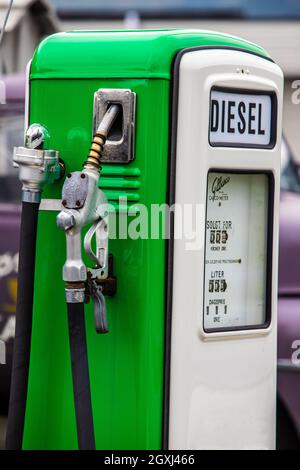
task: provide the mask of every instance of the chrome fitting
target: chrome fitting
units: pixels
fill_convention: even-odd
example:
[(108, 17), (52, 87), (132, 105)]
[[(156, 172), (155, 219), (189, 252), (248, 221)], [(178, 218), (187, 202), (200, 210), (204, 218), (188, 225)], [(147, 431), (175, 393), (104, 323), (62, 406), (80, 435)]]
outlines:
[(26, 147), (14, 147), (13, 163), (15, 167), (19, 167), (19, 178), (22, 183), (22, 202), (39, 203), (41, 198), (41, 193), (45, 184), (52, 183), (61, 177), (63, 168), (59, 160), (59, 152), (55, 150), (43, 150), (42, 148), (47, 131), (41, 126), (34, 124), (28, 128), (25, 139)]
[(65, 289), (66, 301), (68, 303), (84, 303), (85, 301), (85, 288), (67, 288)]

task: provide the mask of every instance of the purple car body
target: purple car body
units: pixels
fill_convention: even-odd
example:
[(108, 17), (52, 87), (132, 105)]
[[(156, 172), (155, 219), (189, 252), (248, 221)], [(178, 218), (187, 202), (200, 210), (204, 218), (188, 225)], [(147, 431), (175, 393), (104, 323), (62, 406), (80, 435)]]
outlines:
[(6, 414), (8, 402), (12, 356), (14, 332), (17, 288), (17, 273), (18, 253), (20, 214), (20, 210), (18, 206), (11, 204), (0, 204), (0, 277), (0, 339), (5, 342), (6, 346), (5, 351), (5, 365), (0, 365), (0, 414)]
[(20, 185), (18, 181), (16, 171), (12, 165), (12, 152), (13, 146), (22, 144), (23, 138), (23, 133), (25, 90), (25, 80), (23, 75), (16, 75), (1, 79), (1, 88), (2, 94), (0, 108), (0, 340), (5, 342), (5, 365), (0, 364), (0, 414), (6, 414), (8, 403), (14, 332), (17, 289), (17, 274), (20, 219)]
[[(300, 179), (297, 168), (292, 162), (292, 157), (289, 152), (287, 170), (284, 177), (285, 187), (281, 195), (280, 222), (279, 281), (278, 356), (279, 365), (278, 378), (278, 386), (279, 398), (288, 413), (300, 443), (300, 369), (295, 368), (291, 360), (294, 342), (298, 339), (300, 348), (300, 192)], [(7, 406), (10, 377), (12, 341), (16, 300), (16, 278), (20, 216), (20, 189), (17, 178), (17, 174), (12, 170), (12, 149), (14, 145), (21, 145), (23, 140), (22, 130), (23, 122), (25, 86), (24, 76), (14, 76), (5, 79), (7, 105), (0, 105), (0, 130), (6, 139), (6, 149), (0, 149), (0, 160), (6, 159), (8, 170), (6, 174), (0, 174), (0, 335), (7, 343), (7, 366), (0, 366), (0, 408), (5, 411)]]
[[(300, 363), (300, 272), (299, 268), (300, 264), (300, 194), (283, 191), (281, 196), (280, 215), (279, 270), (279, 291), (278, 314), (278, 391), (280, 398), (286, 409), (294, 425), (300, 441), (300, 367), (296, 365)], [(294, 363), (292, 360), (294, 354)]]

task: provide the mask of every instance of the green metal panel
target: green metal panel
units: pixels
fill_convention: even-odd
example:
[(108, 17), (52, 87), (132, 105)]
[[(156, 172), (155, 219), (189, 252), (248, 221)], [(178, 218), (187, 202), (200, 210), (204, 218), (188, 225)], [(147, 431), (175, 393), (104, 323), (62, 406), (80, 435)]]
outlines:
[[(161, 444), (164, 310), (164, 268), (165, 248), (163, 240), (120, 240), (110, 242), (110, 251), (114, 255), (118, 289), (116, 297), (107, 300), (110, 331), (109, 335), (97, 335), (94, 330), (91, 304), (86, 309), (88, 347), (96, 441), (98, 448), (159, 448)], [(41, 122), (47, 126), (51, 135), (51, 146), (60, 149), (61, 157), (67, 162), (68, 172), (80, 168), (89, 148), (91, 137), (93, 94), (99, 87), (132, 88), (138, 95), (136, 160), (119, 172), (116, 167), (105, 166), (103, 185), (109, 188), (115, 187), (114, 192), (135, 193), (139, 201), (148, 205), (152, 202), (163, 203), (166, 199), (166, 178), (168, 130), (168, 110), (169, 82), (159, 80), (135, 80), (119, 81), (89, 80), (81, 81), (33, 80), (31, 84), (30, 120)], [(56, 228), (55, 219), (56, 213), (40, 212), (37, 250), (34, 309), (29, 389), (24, 441), (24, 448), (76, 448), (76, 434), (68, 340), (67, 319), (61, 270), (65, 259), (65, 235)], [(61, 197), (61, 183), (46, 189), (44, 196), (48, 198)], [(155, 195), (151, 192), (154, 183), (156, 187)], [(153, 106), (153, 102), (160, 103), (164, 106)], [(149, 129), (149, 121), (155, 124)]]
[(176, 29), (175, 30), (107, 31), (89, 31), (59, 33), (51, 36), (41, 43), (37, 50), (33, 61), (31, 74), (31, 78), (89, 78), (93, 77), (114, 78), (158, 78), (171, 79), (171, 64), (175, 54), (184, 48), (196, 46), (211, 46), (218, 45), (239, 47), (266, 56), (266, 51), (258, 46), (238, 38), (219, 33), (208, 33), (207, 31)]
[[(136, 159), (128, 165), (104, 165), (99, 184), (119, 211), (118, 222), (122, 224), (122, 207), (118, 207), (118, 195), (127, 196), (129, 205), (163, 203), (167, 202), (169, 123), (169, 106), (171, 65), (177, 50), (196, 45), (228, 45), (246, 48), (259, 53), (264, 52), (254, 46), (222, 35), (178, 31), (174, 32), (133, 32), (66, 33), (53, 36), (42, 43), (35, 56), (31, 71), (30, 94), (30, 123), (38, 122), (46, 126), (50, 133), (50, 147), (58, 149), (67, 166), (67, 171), (79, 170), (87, 154), (91, 140), (93, 95), (98, 88), (129, 88), (137, 94)], [(98, 335), (94, 331), (92, 305), (86, 306), (86, 319), (89, 363), (97, 449), (159, 449), (162, 444), (165, 291), (165, 263), (166, 245), (164, 240), (119, 240), (110, 240), (110, 251), (114, 256), (118, 288), (116, 297), (107, 299), (110, 334)], [(23, 445), (24, 449), (76, 449), (77, 445), (64, 288), (61, 271), (65, 260), (65, 235), (55, 227), (56, 212), (41, 211), (39, 220), (35, 280), (34, 311), (28, 395)], [(44, 190), (43, 198), (60, 198), (62, 181)]]

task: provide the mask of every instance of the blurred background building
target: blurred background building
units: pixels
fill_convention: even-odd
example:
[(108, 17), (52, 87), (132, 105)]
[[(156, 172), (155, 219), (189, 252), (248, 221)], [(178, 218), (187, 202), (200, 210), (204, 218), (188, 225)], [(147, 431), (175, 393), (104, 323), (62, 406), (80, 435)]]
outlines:
[(292, 87), (293, 80), (300, 79), (300, 0), (163, 0), (111, 0), (107, 2), (100, 0), (51, 0), (61, 21), (62, 30), (75, 29), (166, 28), (194, 28), (214, 30), (242, 37), (263, 46), (283, 69), (286, 78), (285, 85), (284, 116), (284, 132), (291, 149), (300, 163), (300, 103), (296, 105), (292, 103), (292, 93), (296, 91)]
[[(12, 9), (7, 22), (0, 55), (0, 73), (9, 73), (24, 72), (27, 62), (32, 55), (37, 45), (42, 38), (59, 30), (57, 18), (53, 7), (47, 0), (14, 0)], [(7, 0), (0, 0), (0, 24), (2, 28), (5, 15), (10, 2)]]
[[(300, 83), (294, 83), (294, 87), (299, 87), (299, 93), (291, 86), (295, 80), (300, 79), (300, 0), (146, 0), (112, 0), (108, 2), (101, 0), (15, 0), (5, 34), (4, 45), (0, 59), (2, 71), (7, 73), (24, 71), (27, 63), (39, 41), (45, 36), (59, 30), (63, 31), (73, 29), (108, 29), (169, 28), (195, 28), (219, 31), (242, 37), (265, 47), (273, 58), (282, 68), (285, 75), (284, 132), (292, 151), (300, 163), (300, 134), (299, 130), (300, 112), (300, 105), (292, 102), (293, 92), (300, 102)], [(0, 23), (8, 4), (10, 0), (0, 0)]]

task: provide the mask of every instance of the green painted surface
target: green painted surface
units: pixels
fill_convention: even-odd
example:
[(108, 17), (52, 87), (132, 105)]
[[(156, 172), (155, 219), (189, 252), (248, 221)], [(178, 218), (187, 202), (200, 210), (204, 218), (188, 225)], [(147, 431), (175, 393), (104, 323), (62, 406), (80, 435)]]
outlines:
[(31, 76), (35, 78), (88, 78), (92, 77), (115, 78), (158, 78), (171, 79), (171, 63), (177, 52), (187, 47), (220, 45), (240, 47), (266, 56), (265, 50), (256, 45), (235, 37), (231, 37), (224, 34), (195, 30), (175, 29), (177, 30), (105, 31), (89, 31), (59, 33), (51, 36), (41, 43), (33, 60)]
[[(112, 240), (109, 247), (115, 258), (115, 273), (118, 279), (118, 293), (113, 299), (107, 299), (110, 330), (109, 335), (97, 335), (94, 330), (91, 304), (86, 309), (89, 362), (97, 448), (159, 448), (161, 443), (164, 315), (164, 268), (165, 246), (163, 240)], [(100, 87), (130, 87), (138, 96), (136, 160), (124, 169), (125, 175), (132, 169), (131, 176), (113, 175), (115, 168), (105, 167), (103, 182), (107, 188), (115, 184), (114, 199), (119, 187), (128, 192), (129, 198), (148, 205), (152, 202), (163, 203), (166, 198), (166, 177), (168, 133), (168, 110), (169, 82), (157, 80), (108, 81), (102, 80), (71, 81), (40, 80), (31, 82), (31, 104), (30, 119), (47, 125), (52, 137), (51, 145), (59, 150), (70, 171), (80, 168), (90, 146), (93, 92)], [(29, 389), (24, 442), (24, 448), (76, 448), (76, 434), (69, 352), (66, 310), (64, 300), (64, 286), (60, 276), (65, 257), (65, 236), (55, 225), (55, 213), (41, 212), (39, 222), (35, 284), (34, 314)], [(44, 197), (58, 197), (61, 193), (61, 184), (50, 186), (45, 192)], [(156, 144), (154, 151), (153, 130), (149, 128), (149, 122), (156, 122), (155, 133)], [(154, 101), (165, 103), (163, 107), (153, 105)], [(157, 189), (153, 195), (153, 183)], [(126, 185), (135, 187), (127, 190)]]
[[(38, 122), (46, 126), (50, 133), (50, 146), (59, 150), (69, 172), (80, 169), (89, 149), (92, 125), (93, 95), (98, 88), (130, 88), (137, 94), (136, 159), (128, 165), (104, 165), (100, 184), (111, 201), (118, 207), (117, 195), (127, 195), (129, 205), (166, 203), (167, 189), (169, 105), (171, 65), (177, 50), (194, 45), (220, 44), (246, 47), (246, 43), (220, 35), (177, 32), (121, 33), (72, 33), (53, 36), (40, 46), (33, 62), (30, 89), (30, 123)], [(107, 299), (110, 331), (109, 335), (97, 335), (94, 330), (92, 306), (86, 306), (86, 319), (92, 400), (97, 449), (160, 449), (162, 441), (164, 334), (165, 310), (165, 240), (110, 240), (110, 252), (114, 254), (115, 271), (118, 281), (117, 296)], [(56, 228), (55, 212), (40, 212), (38, 231), (33, 324), (28, 396), (23, 447), (27, 449), (76, 449), (77, 445), (64, 289), (61, 277), (65, 256), (65, 235)], [(44, 198), (60, 198), (62, 181), (45, 189)], [(125, 216), (119, 211), (118, 224), (122, 224)]]

